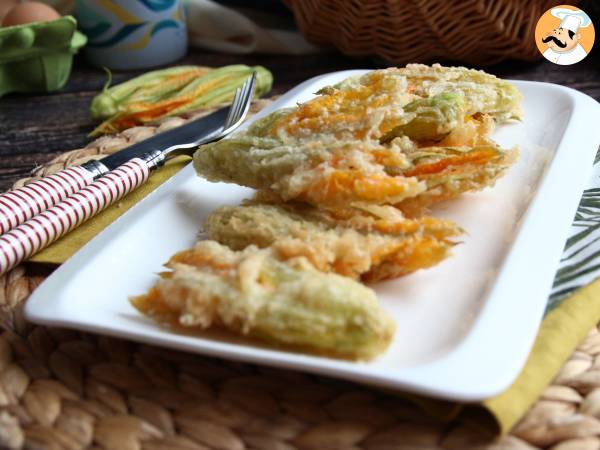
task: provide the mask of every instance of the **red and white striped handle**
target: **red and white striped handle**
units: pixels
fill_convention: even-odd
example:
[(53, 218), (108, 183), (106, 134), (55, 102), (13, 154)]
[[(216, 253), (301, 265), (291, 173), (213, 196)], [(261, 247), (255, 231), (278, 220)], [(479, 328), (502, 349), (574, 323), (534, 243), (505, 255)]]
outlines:
[(92, 173), (81, 167), (71, 167), (22, 187), (0, 195), (0, 234), (3, 234), (23, 223), (32, 217), (64, 200), (71, 195), (91, 184), (94, 180)]
[(148, 165), (141, 159), (137, 158), (126, 163), (59, 203), (34, 217), (0, 237), (0, 274), (5, 273), (22, 261), (56, 240), (141, 185), (148, 179), (150, 172)]

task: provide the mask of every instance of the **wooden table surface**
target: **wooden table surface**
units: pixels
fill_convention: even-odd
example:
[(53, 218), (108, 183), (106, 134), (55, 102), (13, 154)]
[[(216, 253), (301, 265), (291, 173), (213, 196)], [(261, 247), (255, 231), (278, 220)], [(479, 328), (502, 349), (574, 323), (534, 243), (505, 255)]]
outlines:
[[(91, 140), (87, 135), (95, 126), (89, 114), (89, 106), (92, 99), (102, 88), (106, 80), (105, 73), (86, 64), (84, 57), (78, 54), (69, 82), (60, 92), (41, 95), (9, 95), (0, 99), (0, 190), (8, 190), (14, 181), (27, 175), (36, 165), (40, 165), (65, 151), (85, 146)], [(384, 66), (370, 60), (349, 58), (336, 53), (297, 57), (293, 56), (251, 55), (245, 56), (216, 54), (191, 49), (186, 58), (178, 63), (217, 66), (238, 63), (265, 66), (273, 72), (275, 80), (272, 94), (280, 94), (302, 81), (316, 75), (338, 70), (358, 68), (375, 68)], [(600, 58), (594, 56), (599, 53), (596, 49), (582, 62), (573, 66), (559, 66), (543, 60), (538, 63), (509, 62), (486, 68), (488, 72), (507, 78), (556, 83), (571, 87), (587, 94), (600, 101)], [(114, 73), (113, 81), (119, 83), (141, 72)]]

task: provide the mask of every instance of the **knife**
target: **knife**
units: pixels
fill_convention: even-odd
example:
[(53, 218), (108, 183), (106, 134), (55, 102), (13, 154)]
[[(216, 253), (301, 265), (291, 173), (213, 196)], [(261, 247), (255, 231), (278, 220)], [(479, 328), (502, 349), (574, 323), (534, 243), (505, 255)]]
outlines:
[(29, 219), (59, 203), (94, 182), (94, 181), (135, 158), (140, 158), (154, 166), (162, 164), (170, 149), (191, 148), (210, 141), (219, 136), (228, 115), (229, 107), (224, 107), (208, 115), (201, 117), (181, 126), (160, 133), (99, 160), (91, 160), (81, 165), (68, 168), (19, 188), (0, 195), (0, 235), (6, 233)]

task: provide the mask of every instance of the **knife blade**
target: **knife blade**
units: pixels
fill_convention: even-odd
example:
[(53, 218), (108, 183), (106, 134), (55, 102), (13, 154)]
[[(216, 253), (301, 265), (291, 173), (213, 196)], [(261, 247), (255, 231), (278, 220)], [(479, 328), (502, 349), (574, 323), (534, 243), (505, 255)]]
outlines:
[(224, 107), (210, 114), (201, 117), (186, 124), (157, 134), (140, 142), (127, 147), (113, 154), (98, 160), (109, 172), (134, 158), (140, 157), (153, 151), (162, 151), (171, 146), (189, 143), (210, 135), (220, 130), (228, 114), (229, 107)]

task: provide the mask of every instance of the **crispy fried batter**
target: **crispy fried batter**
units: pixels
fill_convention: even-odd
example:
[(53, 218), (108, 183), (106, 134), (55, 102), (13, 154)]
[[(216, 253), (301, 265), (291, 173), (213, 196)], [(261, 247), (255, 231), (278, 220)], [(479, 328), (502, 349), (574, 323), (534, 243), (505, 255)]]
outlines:
[(395, 204), (400, 207), (411, 205), (408, 210), (415, 211), (417, 206), (422, 209), (435, 202), (452, 198), (463, 192), (480, 190), (494, 184), (516, 158), (517, 150), (505, 151), (492, 144), (455, 147), (407, 147), (403, 138), (396, 138), (388, 146), (340, 143), (325, 150), (315, 142), (296, 148), (297, 153), (290, 148), (273, 150), (238, 151), (236, 137), (214, 146), (195, 158), (205, 173), (215, 170), (220, 176), (211, 180), (234, 181), (252, 187), (272, 192), (285, 201), (296, 199), (315, 205), (337, 207), (353, 204)]
[(387, 174), (385, 164), (396, 169), (409, 167), (407, 159), (400, 146), (401, 142), (385, 147), (374, 142), (304, 141), (295, 146), (281, 146), (267, 138), (255, 138), (243, 135), (215, 143), (197, 152), (194, 158), (195, 168), (209, 180), (233, 182), (259, 189), (268, 189), (277, 193), (285, 200), (300, 199), (313, 204), (342, 205), (353, 202), (395, 203), (424, 191), (427, 186), (413, 177), (394, 177)]
[[(202, 146), (194, 156), (194, 165), (198, 173), (210, 180), (232, 182), (276, 193), (283, 201), (299, 200), (319, 206), (336, 207), (355, 203), (386, 204), (400, 204), (405, 201), (422, 209), (432, 202), (449, 198), (467, 190), (477, 190), (492, 185), (514, 159), (514, 155), (499, 148), (489, 138), (495, 122), (520, 117), (520, 94), (511, 84), (482, 72), (458, 68), (447, 68), (412, 65), (402, 69), (384, 69), (349, 79), (336, 86), (323, 89), (318, 97), (296, 107), (278, 111), (254, 123), (247, 131), (222, 141)], [(424, 162), (411, 156), (425, 151), (436, 154), (436, 170), (421, 167)], [(455, 157), (454, 149), (463, 153), (463, 158)], [(490, 157), (482, 159), (482, 153), (488, 153)]]
[(295, 258), (283, 262), (273, 255), (272, 251), (251, 246), (240, 252), (233, 251), (213, 241), (201, 241), (194, 248), (174, 255), (166, 266), (172, 271), (163, 274), (157, 284), (145, 295), (132, 298), (131, 303), (143, 313), (168, 325), (195, 329), (204, 329), (214, 326), (223, 327), (235, 333), (257, 338), (271, 344), (287, 346), (317, 353), (353, 359), (371, 359), (387, 348), (393, 334), (394, 325), (390, 317), (380, 309), (374, 292), (351, 279), (334, 274), (319, 272), (303, 258)]
[(396, 71), (400, 74), (407, 77), (410, 91), (416, 96), (428, 98), (446, 92), (458, 93), (465, 99), (465, 113), (472, 116), (478, 113), (488, 114), (500, 123), (513, 119), (520, 119), (522, 115), (521, 103), (523, 96), (515, 86), (506, 81), (480, 70), (467, 69), (463, 67), (446, 67), (436, 64), (429, 66), (421, 64), (410, 64), (403, 68), (391, 69)]
[(294, 140), (309, 139), (316, 135), (328, 135), (340, 140), (348, 140), (379, 139), (397, 126), (402, 124), (413, 117), (404, 115), (402, 107), (414, 99), (413, 95), (408, 92), (408, 79), (394, 70), (389, 69), (371, 72), (364, 76), (354, 79), (355, 83), (347, 83), (344, 88), (326, 88), (320, 91), (319, 96), (288, 111), (260, 127), (262, 135), (276, 138), (283, 142)]
[(406, 199), (395, 205), (410, 217), (421, 215), (429, 205), (442, 201), (452, 199), (465, 192), (474, 192), (493, 185), (516, 160), (519, 152), (515, 149), (505, 151), (494, 145), (482, 145), (471, 147), (434, 147), (422, 148), (408, 155), (413, 164), (411, 168), (402, 172), (402, 175), (415, 177), (427, 185), (427, 189), (414, 197)]
[[(509, 83), (485, 72), (457, 67), (428, 66), (412, 63), (404, 68), (391, 68), (373, 71), (361, 76), (349, 78), (336, 86), (327, 87), (318, 92), (320, 96), (267, 121), (260, 126), (262, 136), (269, 136), (288, 143), (292, 139), (311, 138), (315, 135), (332, 135), (341, 140), (372, 139), (378, 140), (404, 126), (418, 114), (417, 106), (426, 106), (427, 102), (435, 98), (441, 99), (453, 97), (451, 114), (442, 113), (441, 118), (449, 129), (459, 118), (455, 105), (458, 101), (462, 115), (488, 114), (500, 122), (521, 117), (520, 103), (522, 99), (520, 92)], [(410, 137), (420, 141), (419, 135)]]
[(450, 239), (460, 234), (461, 230), (452, 222), (431, 217), (413, 220), (405, 219), (393, 206), (381, 207), (374, 214), (366, 211), (327, 211), (296, 203), (283, 205), (251, 203), (242, 206), (221, 208), (209, 215), (205, 228), (209, 238), (238, 251), (254, 244), (260, 247), (271, 247), (279, 257), (286, 260), (300, 256), (306, 257), (317, 269), (371, 282), (404, 275), (419, 269), (433, 266), (448, 256), (450, 249), (455, 243)]

